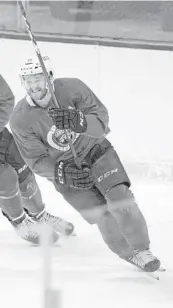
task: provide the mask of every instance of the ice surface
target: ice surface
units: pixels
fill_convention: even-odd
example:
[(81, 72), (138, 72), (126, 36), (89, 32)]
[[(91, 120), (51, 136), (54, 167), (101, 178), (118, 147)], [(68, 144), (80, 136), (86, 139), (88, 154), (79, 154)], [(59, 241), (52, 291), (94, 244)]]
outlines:
[[(101, 308), (105, 307), (114, 308), (115, 305), (122, 308), (129, 307), (146, 307), (150, 308), (157, 307), (172, 307), (173, 303), (173, 273), (172, 250), (172, 235), (173, 231), (172, 208), (173, 191), (171, 186), (167, 184), (147, 183), (142, 182), (134, 183), (133, 189), (144, 213), (148, 220), (149, 230), (154, 253), (161, 258), (163, 264), (168, 270), (164, 273), (160, 273), (160, 281), (156, 281), (149, 277), (145, 274), (140, 272), (132, 266), (117, 258), (106, 246), (103, 242), (96, 227), (90, 225), (83, 221), (79, 214), (69, 207), (45, 180), (38, 178), (45, 202), (48, 210), (72, 221), (76, 226), (77, 237), (63, 238), (52, 249), (52, 286), (62, 292), (62, 307), (67, 308), (71, 307), (76, 308), (82, 307)], [(34, 308), (43, 307), (43, 292), (42, 249), (31, 245), (20, 239), (15, 233), (4, 217), (0, 217), (1, 226), (0, 241), (1, 254), (0, 255), (0, 286), (1, 294), (0, 303), (3, 303), (3, 308), (16, 307)]]

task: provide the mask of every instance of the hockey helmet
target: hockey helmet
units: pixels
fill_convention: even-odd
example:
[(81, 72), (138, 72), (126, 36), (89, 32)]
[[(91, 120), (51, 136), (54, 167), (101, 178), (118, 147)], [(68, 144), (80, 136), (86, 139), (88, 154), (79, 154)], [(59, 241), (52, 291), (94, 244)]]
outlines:
[[(51, 96), (48, 85), (44, 76), (43, 71), (38, 59), (32, 58), (28, 58), (21, 67), (19, 74), (22, 84), (25, 88), (26, 91), (31, 98), (38, 104), (43, 107), (46, 107), (48, 103), (50, 100)], [(51, 62), (48, 56), (45, 56), (41, 59), (43, 59), (50, 81), (54, 90), (54, 83), (53, 85), (54, 80), (52, 67)], [(39, 86), (38, 83), (38, 77), (37, 75), (42, 74), (43, 74), (43, 79), (41, 79)], [(29, 83), (28, 78), (31, 78), (32, 75), (32, 80), (36, 80), (35, 81), (33, 86), (33, 81), (31, 87), (31, 80)]]
[[(20, 76), (22, 80), (24, 76), (33, 75), (43, 73), (43, 72), (42, 68), (38, 59), (30, 58), (26, 60), (22, 66), (21, 65), (19, 76), (20, 74)], [(50, 80), (53, 81), (53, 71), (50, 59), (48, 56), (43, 56), (42, 58), (49, 77), (50, 77)]]

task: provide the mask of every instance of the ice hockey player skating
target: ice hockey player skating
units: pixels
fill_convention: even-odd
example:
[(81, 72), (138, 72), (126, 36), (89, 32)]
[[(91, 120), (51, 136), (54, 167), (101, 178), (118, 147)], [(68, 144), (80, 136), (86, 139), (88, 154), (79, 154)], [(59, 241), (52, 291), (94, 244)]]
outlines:
[[(30, 59), (21, 67), (20, 76), (27, 95), (16, 105), (10, 121), (11, 128), (18, 147), (24, 159), (35, 173), (52, 181), (56, 189), (72, 207), (78, 211), (86, 221), (92, 224), (97, 224), (103, 239), (110, 249), (120, 257), (147, 272), (153, 272), (159, 269), (161, 261), (152, 254), (149, 248), (150, 242), (146, 222), (130, 190), (130, 180), (116, 152), (111, 144), (105, 137), (109, 133), (108, 122), (108, 110), (89, 87), (80, 80), (75, 78), (62, 78), (54, 79), (51, 64), (48, 57), (44, 57), (44, 62), (58, 102), (60, 109), (54, 107), (52, 98), (44, 75), (38, 61)], [(67, 130), (77, 154), (77, 161), (74, 161), (64, 129)]]
[(47, 212), (43, 203), (41, 193), (33, 173), (23, 160), (19, 152), (12, 135), (5, 126), (8, 122), (14, 107), (14, 96), (5, 79), (0, 75), (0, 205), (2, 212), (8, 219), (19, 235), (26, 240), (36, 244), (39, 244), (39, 236), (38, 232), (34, 231), (32, 227), (35, 224), (40, 224), (47, 223), (53, 230), (53, 242), (57, 241), (59, 237), (59, 233), (68, 234), (72, 233), (73, 226), (72, 224)]

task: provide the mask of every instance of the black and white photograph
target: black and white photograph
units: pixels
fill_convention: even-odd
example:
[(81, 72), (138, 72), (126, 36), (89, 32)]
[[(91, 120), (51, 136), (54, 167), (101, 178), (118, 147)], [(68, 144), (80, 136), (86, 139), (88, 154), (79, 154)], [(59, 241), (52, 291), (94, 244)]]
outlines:
[(173, 226), (173, 1), (58, 1), (0, 0), (0, 308), (173, 308), (173, 250), (172, 246)]

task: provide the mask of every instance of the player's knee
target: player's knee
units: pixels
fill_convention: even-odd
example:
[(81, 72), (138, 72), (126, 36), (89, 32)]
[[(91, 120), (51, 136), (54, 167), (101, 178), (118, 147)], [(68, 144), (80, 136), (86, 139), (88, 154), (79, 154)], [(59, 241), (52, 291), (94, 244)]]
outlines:
[(80, 213), (85, 220), (89, 223), (92, 224), (96, 224), (101, 220), (104, 215), (106, 211), (106, 207), (101, 205), (100, 206), (96, 206), (91, 209), (92, 208), (88, 209), (80, 210)]
[(134, 197), (132, 193), (126, 185), (122, 184), (120, 185), (119, 185), (112, 187), (112, 189), (108, 191), (106, 196), (108, 209), (111, 211), (114, 210), (119, 210), (136, 208), (137, 206), (136, 201), (135, 203)]
[(5, 197), (9, 198), (13, 196), (17, 193), (18, 193), (19, 188), (18, 183), (18, 176), (16, 172), (10, 165), (4, 164), (5, 165), (0, 165), (0, 197)]

